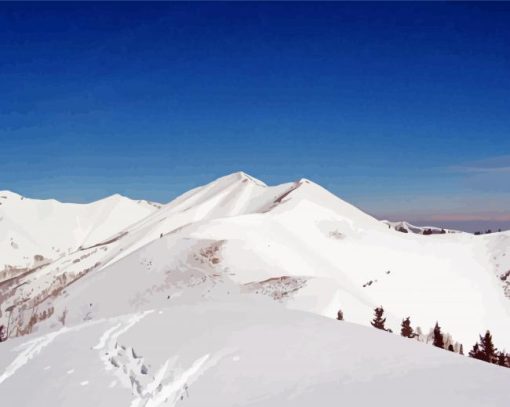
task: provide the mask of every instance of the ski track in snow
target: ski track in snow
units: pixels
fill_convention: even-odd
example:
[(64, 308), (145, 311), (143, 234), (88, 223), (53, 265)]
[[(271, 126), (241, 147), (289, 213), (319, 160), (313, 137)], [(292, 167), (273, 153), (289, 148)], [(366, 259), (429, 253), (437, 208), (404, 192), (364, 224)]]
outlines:
[(67, 331), (66, 327), (61, 329), (60, 331), (53, 332), (25, 343), (14, 349), (19, 350), (23, 349), (9, 366), (5, 369), (4, 373), (0, 377), (0, 384), (2, 383), (15, 373), (16, 371), (24, 366), (54, 340), (59, 335)]
[(18, 370), (27, 364), (40, 353), (43, 349), (49, 345), (59, 336), (66, 333), (76, 331), (81, 329), (87, 325), (94, 325), (98, 323), (104, 322), (104, 320), (98, 320), (87, 323), (89, 324), (75, 326), (71, 328), (64, 327), (55, 332), (51, 332), (42, 336), (23, 343), (14, 348), (13, 351), (19, 352), (18, 355), (4, 371), (0, 377), (0, 384), (1, 384), (10, 377)]
[(155, 310), (149, 310), (147, 311), (133, 315), (124, 323), (121, 322), (105, 331), (101, 337), (97, 345), (92, 348), (95, 350), (105, 351), (101, 354), (101, 358), (105, 366), (106, 370), (112, 369), (112, 355), (119, 346), (117, 342), (119, 336), (126, 332), (146, 316)]
[[(25, 342), (13, 349), (15, 351), (19, 351), (19, 353), (12, 363), (8, 366), (0, 377), (0, 385), (18, 370), (30, 362), (35, 357), (46, 347), (52, 343), (58, 336), (73, 331), (81, 329), (84, 326), (77, 326), (72, 328), (64, 327), (57, 331), (52, 332), (32, 340)], [(91, 322), (94, 324), (101, 322), (101, 320)]]
[(188, 368), (175, 367), (178, 357), (167, 359), (155, 373), (150, 374), (149, 365), (145, 363), (144, 358), (136, 352), (134, 348), (118, 344), (118, 338), (130, 329), (154, 310), (150, 310), (132, 316), (125, 321), (119, 323), (105, 331), (93, 349), (101, 352), (101, 358), (106, 370), (115, 369), (115, 376), (125, 387), (130, 388), (135, 397), (129, 407), (159, 407), (163, 405), (173, 406), (188, 393), (189, 386), (210, 367), (215, 365), (220, 359), (233, 352), (226, 350), (220, 351), (213, 357), (208, 353), (196, 359)]
[[(193, 382), (210, 367), (215, 365), (221, 358), (233, 352), (224, 350), (218, 353), (213, 357), (208, 353), (197, 359), (186, 370), (175, 366), (178, 357), (167, 359), (151, 378), (148, 367), (144, 362), (144, 358), (136, 353), (134, 348), (123, 346), (118, 343), (118, 338), (155, 310), (149, 310), (132, 316), (106, 330), (99, 339), (98, 343), (91, 349), (101, 351), (100, 357), (106, 370), (116, 369), (115, 374), (119, 380), (125, 387), (130, 388), (135, 396), (130, 407), (159, 407), (163, 405), (175, 406), (178, 401), (188, 394), (189, 385)], [(58, 336), (81, 328), (81, 326), (70, 328), (65, 327), (61, 329), (24, 343), (13, 349), (20, 352), (12, 363), (8, 366), (0, 377), (0, 384), (16, 373), (16, 371), (26, 365), (46, 347), (52, 343)], [(88, 385), (88, 381), (83, 381), (79, 385), (84, 386)], [(70, 369), (66, 374), (72, 374), (75, 369)], [(104, 322), (104, 320), (99, 320), (92, 323)]]
[(107, 340), (108, 340), (114, 331), (121, 327), (120, 323), (111, 328), (104, 332), (100, 339), (99, 343), (95, 346), (92, 349), (99, 350), (103, 349), (106, 345)]
[[(132, 407), (138, 406), (149, 407), (158, 407), (169, 401), (169, 405), (173, 407), (188, 389), (188, 385), (193, 379), (201, 374), (203, 366), (209, 360), (210, 355), (206, 354), (194, 362), (189, 368), (185, 370), (166, 385), (161, 381), (156, 388), (156, 393), (150, 394), (146, 402), (141, 404), (132, 404)], [(165, 372), (168, 368), (168, 361), (164, 364)]]
[(130, 407), (160, 407), (164, 405), (173, 407), (186, 396), (189, 397), (189, 386), (211, 367), (215, 365), (225, 356), (232, 353), (232, 351), (224, 350), (213, 356), (206, 354), (197, 359), (187, 369), (175, 368), (169, 372), (169, 366), (174, 365), (177, 358), (175, 357), (167, 360), (157, 372), (154, 377), (153, 381), (143, 388), (139, 396), (132, 401)]

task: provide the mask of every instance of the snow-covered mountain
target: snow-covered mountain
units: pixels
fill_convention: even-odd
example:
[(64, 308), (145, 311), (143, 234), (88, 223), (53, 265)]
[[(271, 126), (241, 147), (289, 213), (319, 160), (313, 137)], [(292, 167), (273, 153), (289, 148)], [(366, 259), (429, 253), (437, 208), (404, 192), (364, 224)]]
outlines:
[[(416, 394), (417, 379), (433, 373), (437, 380), (427, 384), (427, 391), (446, 391), (446, 384), (466, 390), (465, 405), (484, 405), (487, 391), (494, 393), (510, 371), (486, 365), (381, 332), (322, 318), (334, 318), (341, 308), (347, 321), (368, 326), (376, 305), (385, 307), (388, 326), (397, 331), (402, 318), (409, 316), (425, 335), (438, 320), (450, 343), (469, 349), (485, 329), (491, 329), (497, 346), (510, 350), (510, 232), (479, 236), (462, 233), (431, 234), (401, 233), (305, 179), (272, 187), (243, 173), (235, 173), (193, 190), (160, 207), (146, 202), (135, 202), (118, 196), (84, 206), (50, 202), (52, 210), (40, 209), (45, 201), (31, 201), (5, 192), (0, 221), (0, 265), (24, 267), (24, 272), (12, 273), (0, 281), (0, 323), (7, 327), (10, 339), (0, 346), (8, 351), (0, 357), (0, 391), (12, 392), (29, 377), (39, 377), (51, 371), (62, 385), (73, 389), (65, 392), (66, 406), (90, 394), (86, 404), (123, 405), (173, 405), (183, 396), (182, 404), (202, 405), (216, 395), (217, 405), (308, 405), (311, 400), (333, 400), (346, 392), (370, 399), (361, 389), (380, 380), (389, 387), (383, 398), (396, 394), (401, 375), (381, 378), (399, 371), (411, 372), (404, 393)], [(304, 360), (289, 363), (288, 379), (277, 380), (278, 350), (290, 360), (300, 353)], [(54, 394), (49, 383), (34, 393), (51, 403)], [(247, 383), (260, 372), (272, 371), (266, 383)], [(502, 391), (491, 405), (502, 405), (510, 399)], [(224, 399), (212, 390), (221, 383), (227, 386)], [(483, 377), (491, 378), (483, 392), (475, 390)], [(425, 395), (416, 405), (428, 405), (432, 399)], [(26, 395), (19, 405), (31, 405), (32, 396)], [(450, 404), (459, 405), (459, 400), (452, 392)], [(38, 333), (30, 340), (14, 337)], [(80, 379), (67, 371), (80, 369)], [(312, 371), (305, 369), (313, 358)]]
[[(144, 201), (133, 201), (120, 195), (114, 195), (90, 204), (80, 204), (62, 203), (55, 200), (43, 200), (29, 199), (9, 191), (0, 191), (0, 271), (5, 271), (3, 278), (11, 276), (17, 272), (23, 271), (57, 259), (76, 250), (80, 247), (86, 247), (116, 234), (138, 220), (145, 217), (156, 210), (160, 205)], [(7, 272), (10, 268), (11, 274)]]

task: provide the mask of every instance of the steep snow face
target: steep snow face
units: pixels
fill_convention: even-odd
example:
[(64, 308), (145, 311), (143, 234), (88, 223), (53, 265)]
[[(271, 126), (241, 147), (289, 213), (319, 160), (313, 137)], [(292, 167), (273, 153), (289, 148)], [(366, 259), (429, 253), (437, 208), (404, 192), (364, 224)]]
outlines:
[(64, 256), (81, 247), (90, 246), (117, 233), (138, 220), (147, 216), (157, 210), (157, 205), (151, 204), (145, 201), (133, 201), (119, 195), (114, 195), (96, 202), (88, 204), (74, 204), (62, 203), (55, 200), (41, 200), (29, 199), (8, 191), (0, 191), (0, 271), (5, 268), (33, 268)]
[(181, 228), (202, 223), (216, 219), (228, 218), (251, 214), (262, 214), (271, 212), (284, 205), (292, 207), (295, 202), (307, 200), (321, 202), (325, 205), (335, 205), (352, 212), (346, 213), (345, 217), (356, 214), (363, 219), (371, 221), (374, 227), (380, 227), (377, 221), (336, 197), (320, 187), (306, 180), (269, 187), (262, 182), (244, 173), (238, 172), (218, 179), (204, 186), (191, 190), (164, 206), (157, 212), (129, 228), (129, 235), (123, 241), (123, 253), (119, 258), (129, 254), (163, 235), (177, 232)]
[(380, 331), (324, 318), (312, 314), (286, 310), (271, 301), (247, 296), (223, 301), (202, 300), (192, 303), (177, 300), (163, 308), (92, 321), (69, 327), (41, 336), (14, 339), (2, 344), (0, 356), (0, 392), (3, 400), (20, 407), (39, 405), (88, 407), (92, 406), (222, 406), (299, 407), (318, 405), (392, 406), (399, 407), (436, 405), (472, 407), (486, 406), (503, 407), (510, 402), (507, 386), (510, 375), (509, 370), (461, 356)]

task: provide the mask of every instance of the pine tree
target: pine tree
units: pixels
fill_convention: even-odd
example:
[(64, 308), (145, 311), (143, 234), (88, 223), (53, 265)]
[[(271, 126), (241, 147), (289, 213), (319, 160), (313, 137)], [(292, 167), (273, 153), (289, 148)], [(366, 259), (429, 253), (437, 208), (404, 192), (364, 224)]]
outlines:
[(410, 317), (406, 317), (402, 322), (401, 327), (401, 336), (409, 338), (412, 338), (416, 337), (416, 333), (415, 335), (413, 328), (411, 326)]
[(454, 348), (452, 344), (451, 343), (448, 347), (448, 351), (454, 352)]
[(373, 320), (371, 321), (371, 325), (377, 329), (386, 330), (385, 326), (384, 326), (386, 319), (387, 318), (383, 318), (383, 316), (384, 310), (382, 306), (380, 307), (375, 308), (374, 312), (375, 316)]
[(460, 348), (459, 353), (460, 355), (464, 355), (463, 346), (464, 345), (460, 344)]
[(337, 316), (337, 320), (342, 321), (344, 320), (344, 318), (342, 310), (338, 310)]
[(6, 330), (4, 325), (0, 325), (0, 342), (3, 342), (7, 340), (7, 330)]
[(444, 345), (443, 334), (442, 336), (440, 325), (439, 327), (438, 322), (436, 322), (436, 326), (435, 324), (433, 335), (434, 333), (433, 341), (433, 345), (440, 348), (444, 349)]
[(497, 363), (499, 366), (508, 367), (507, 362), (507, 356), (504, 351), (498, 353)]
[(483, 360), (483, 356), (481, 351), (480, 350), (478, 342), (477, 344), (476, 342), (472, 349), (469, 353), (469, 357), (474, 358), (479, 360)]
[(482, 356), (482, 360), (491, 363), (497, 363), (497, 348), (493, 345), (492, 337), (489, 330), (487, 330), (485, 335), (480, 337), (480, 349)]

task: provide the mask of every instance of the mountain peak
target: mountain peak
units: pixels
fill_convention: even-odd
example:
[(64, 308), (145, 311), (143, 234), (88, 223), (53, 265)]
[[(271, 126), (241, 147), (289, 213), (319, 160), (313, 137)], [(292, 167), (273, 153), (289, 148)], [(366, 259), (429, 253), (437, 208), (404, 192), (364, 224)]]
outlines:
[(102, 198), (97, 201), (92, 202), (92, 203), (102, 201), (110, 201), (115, 202), (123, 200), (131, 200), (131, 199), (118, 193), (114, 193), (114, 194), (106, 196), (107, 197)]
[(223, 177), (220, 177), (219, 180), (232, 180), (244, 182), (251, 182), (257, 185), (262, 186), (267, 186), (264, 182), (242, 171), (238, 171), (230, 174)]

